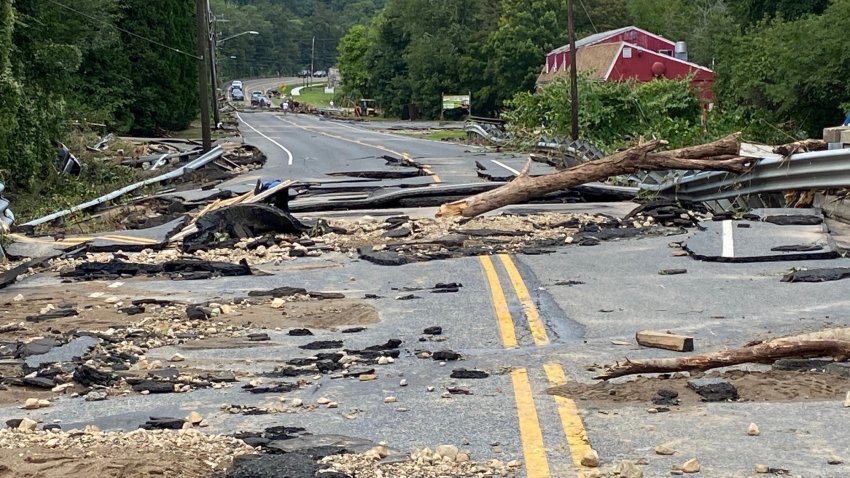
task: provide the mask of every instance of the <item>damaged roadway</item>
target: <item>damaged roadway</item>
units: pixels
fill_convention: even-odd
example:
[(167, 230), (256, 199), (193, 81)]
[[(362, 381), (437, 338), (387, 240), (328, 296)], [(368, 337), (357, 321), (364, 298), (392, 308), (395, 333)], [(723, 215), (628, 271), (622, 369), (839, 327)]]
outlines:
[[(231, 476), (263, 476), (315, 460), (318, 447), (334, 444), (362, 453), (382, 441), (390, 458), (441, 445), (460, 476), (514, 475), (531, 477), (608, 476), (614, 467), (640, 469), (645, 477), (668, 476), (672, 468), (697, 458), (704, 476), (750, 476), (759, 464), (798, 476), (840, 477), (850, 474), (842, 459), (850, 459), (850, 447), (840, 426), (850, 380), (838, 373), (779, 370), (750, 364), (703, 374), (735, 385), (738, 401), (705, 402), (686, 384), (703, 373), (594, 381), (605, 366), (619, 361), (673, 357), (679, 353), (637, 346), (634, 332), (650, 329), (693, 337), (695, 353), (720, 351), (753, 342), (847, 325), (846, 282), (790, 283), (781, 279), (793, 269), (850, 268), (850, 259), (811, 260), (796, 255), (774, 262), (716, 262), (689, 256), (686, 245), (702, 239), (713, 254), (723, 256), (723, 243), (700, 214), (658, 209), (627, 218), (635, 203), (513, 206), (514, 216), (489, 216), (467, 223), (421, 219), (431, 211), (396, 209), (363, 213), (295, 214), (308, 230), (241, 239), (225, 229), (212, 231), (202, 243), (221, 241), (222, 248), (187, 253), (174, 246), (163, 251), (94, 253), (89, 257), (54, 261), (51, 268), (0, 290), (0, 326), (25, 323), (1, 333), (4, 386), (0, 398), (3, 421), (24, 418), (70, 430), (94, 425), (103, 430), (194, 426), (193, 432), (234, 435), (261, 446), (271, 427), (290, 427), (299, 438), (282, 438), (278, 446), (304, 446), (310, 450), (284, 464), (271, 453)], [(422, 141), (357, 130), (355, 126), (290, 116), (287, 123), (267, 114), (243, 115), (250, 124), (292, 150), (296, 167), (289, 171), (285, 152), (260, 144), (269, 157), (262, 179), (319, 176), (341, 169), (320, 159), (381, 155), (375, 147), (332, 138), (330, 134), (417, 156), (414, 146)], [(734, 245), (748, 256), (786, 254), (774, 247), (816, 243), (809, 230), (786, 229), (779, 245), (734, 227)], [(472, 181), (476, 166), (456, 145), (438, 144), (429, 163), (442, 181)], [(251, 274), (217, 274), (177, 282), (162, 264), (189, 258), (224, 261)], [(85, 262), (116, 264), (115, 260), (142, 265), (143, 274), (117, 273), (85, 282), (64, 282), (57, 269), (79, 270)], [(24, 367), (15, 356), (19, 343), (49, 336), (55, 343), (32, 343), (65, 361), (53, 368), (29, 356)], [(411, 259), (394, 268), (361, 256), (367, 249)], [(487, 471), (461, 472), (465, 452)], [(219, 457), (246, 451), (237, 444), (220, 443)], [(593, 449), (600, 458), (599, 470), (580, 465)], [(45, 407), (21, 409), (28, 397), (50, 401)], [(653, 403), (660, 390), (675, 390), (676, 399)], [(257, 176), (234, 179), (234, 187), (253, 185)], [(27, 323), (26, 316), (57, 315), (49, 320)], [(52, 380), (60, 390), (28, 385)], [(660, 270), (687, 269), (687, 274), (661, 275)], [(33, 463), (8, 461), (25, 472)], [(16, 381), (35, 371), (24, 387)], [(751, 423), (757, 424), (760, 434), (747, 433)], [(183, 420), (195, 411), (203, 420)], [(452, 160), (437, 157), (450, 148)], [(367, 171), (350, 161), (350, 171)], [(77, 310), (68, 318), (56, 311)]]

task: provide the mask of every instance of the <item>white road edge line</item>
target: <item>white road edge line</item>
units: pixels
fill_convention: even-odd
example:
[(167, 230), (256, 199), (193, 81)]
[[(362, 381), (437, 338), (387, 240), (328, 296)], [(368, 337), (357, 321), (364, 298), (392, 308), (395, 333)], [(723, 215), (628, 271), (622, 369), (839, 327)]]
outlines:
[(494, 163), (517, 175), (520, 175), (521, 173), (520, 171), (513, 168), (497, 160), (490, 160)]
[(255, 132), (272, 143), (277, 146), (285, 152), (288, 156), (288, 165), (291, 166), (293, 165), (293, 155), (290, 150), (285, 147), (273, 139), (258, 130), (247, 122), (237, 113), (236, 114), (237, 119), (243, 123)]
[(734, 239), (733, 232), (734, 234), (733, 223), (731, 220), (725, 220), (722, 224), (722, 251), (721, 255), (725, 258), (734, 258)]

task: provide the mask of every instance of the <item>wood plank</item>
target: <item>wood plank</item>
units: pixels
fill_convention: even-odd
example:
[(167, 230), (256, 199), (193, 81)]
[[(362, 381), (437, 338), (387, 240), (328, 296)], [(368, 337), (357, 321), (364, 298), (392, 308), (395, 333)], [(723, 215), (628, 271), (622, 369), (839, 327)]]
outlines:
[(635, 337), (639, 345), (643, 346), (675, 351), (682, 352), (690, 352), (694, 350), (693, 337), (678, 335), (666, 332), (650, 331), (640, 331), (636, 333)]

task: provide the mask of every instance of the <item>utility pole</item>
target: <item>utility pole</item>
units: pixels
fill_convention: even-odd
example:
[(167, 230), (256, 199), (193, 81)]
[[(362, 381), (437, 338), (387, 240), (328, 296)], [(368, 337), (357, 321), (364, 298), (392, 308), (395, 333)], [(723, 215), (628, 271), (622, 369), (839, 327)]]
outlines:
[(574, 19), (573, 0), (567, 0), (568, 8), (568, 25), (570, 49), (570, 71), (571, 93), (571, 138), (576, 141), (579, 137), (579, 131), (578, 110), (579, 106), (577, 80), (577, 54), (575, 44), (575, 36)]
[(210, 150), (212, 146), (210, 123), (210, 104), (208, 86), (208, 80), (209, 76), (208, 67), (208, 54), (207, 54), (209, 38), (208, 17), (208, 11), (207, 0), (195, 0), (196, 6), (197, 39), (198, 71), (198, 80), (201, 115), (202, 139), (203, 151), (206, 152)]
[(311, 57), (310, 78), (308, 85), (308, 87), (313, 78), (314, 69), (315, 47), (315, 36), (313, 36), (312, 39)]
[(215, 128), (217, 129), (221, 121), (218, 100), (217, 58), (216, 56), (217, 42), (217, 36), (216, 23), (211, 11), (210, 9), (208, 17), (209, 19), (210, 34), (209, 36), (210, 68), (212, 88), (212, 104), (214, 121), (213, 122)]

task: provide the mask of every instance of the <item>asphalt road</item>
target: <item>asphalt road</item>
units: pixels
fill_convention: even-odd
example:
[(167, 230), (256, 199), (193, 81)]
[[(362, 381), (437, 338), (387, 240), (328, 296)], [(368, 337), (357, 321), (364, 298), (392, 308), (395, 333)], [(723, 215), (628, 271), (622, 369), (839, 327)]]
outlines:
[(476, 160), (484, 164), (496, 175), (507, 176), (522, 167), (524, 160), (520, 155), (489, 153), (476, 147), (452, 143), (413, 138), (362, 127), (356, 122), (334, 121), (311, 115), (284, 114), (276, 111), (239, 112), (245, 142), (258, 146), (266, 153), (268, 160), (261, 173), (236, 180), (252, 183), (261, 177), (265, 179), (339, 181), (352, 176), (339, 176), (347, 172), (374, 171), (402, 171), (403, 167), (388, 167), (382, 156), (411, 159), (426, 168), (429, 177), (406, 180), (405, 184), (461, 184), (481, 182), (476, 173)]
[[(345, 348), (360, 348), (396, 338), (403, 341), (401, 357), (393, 364), (377, 367), (379, 378), (374, 383), (321, 376), (308, 387), (285, 395), (312, 403), (321, 396), (339, 402), (339, 409), (322, 408), (290, 414), (243, 416), (222, 412), (221, 404), (262, 405), (276, 402), (277, 396), (256, 396), (237, 387), (152, 397), (135, 395), (95, 403), (64, 397), (49, 408), (24, 412), (10, 405), (0, 408), (4, 418), (27, 416), (47, 422), (60, 419), (66, 429), (93, 423), (104, 429), (133, 429), (150, 416), (184, 416), (188, 410), (199, 410), (209, 423), (211, 432), (256, 431), (271, 425), (302, 426), (315, 433), (335, 433), (385, 442), (401, 452), (448, 443), (470, 450), (474, 459), (523, 460), (527, 478), (575, 477), (589, 471), (578, 464), (589, 449), (597, 450), (604, 465), (643, 459), (644, 477), (669, 476), (671, 467), (697, 457), (706, 478), (753, 476), (756, 463), (790, 470), (791, 476), (834, 478), (850, 476), (850, 465), (826, 463), (832, 455), (850, 460), (850, 443), (843, 425), (848, 416), (841, 399), (808, 398), (808, 391), (796, 392), (794, 384), (773, 383), (782, 400), (684, 404), (666, 413), (650, 413), (648, 400), (591, 400), (580, 402), (547, 394), (550, 387), (566, 383), (595, 384), (596, 366), (624, 360), (669, 357), (675, 353), (636, 346), (633, 338), (636, 330), (669, 330), (695, 337), (696, 352), (717, 352), (755, 341), (849, 324), (847, 281), (812, 284), (779, 282), (782, 275), (793, 268), (850, 267), (850, 259), (753, 263), (703, 262), (673, 255), (669, 244), (702, 234), (695, 231), (678, 236), (608, 242), (594, 247), (564, 246), (549, 255), (470, 257), (385, 268), (338, 253), (260, 267), (267, 275), (194, 281), (132, 280), (127, 285), (157, 298), (195, 302), (243, 297), (249, 291), (288, 286), (339, 292), (356, 299), (370, 293), (381, 320), (357, 335), (318, 330), (314, 337), (290, 337), (283, 331), (270, 330), (271, 342), (251, 347), (201, 350), (187, 347), (168, 347), (151, 351), (147, 357), (165, 360), (177, 351), (186, 357), (185, 366), (259, 373), (292, 358), (311, 354), (296, 347), (314, 340), (344, 340)], [(474, 161), (514, 165), (522, 159), (482, 154), (463, 146), (409, 138), (312, 117), (261, 112), (240, 114), (245, 140), (260, 147), (269, 156), (265, 169), (238, 181), (250, 183), (258, 179), (332, 180), (329, 174), (385, 167), (379, 156), (409, 157), (429, 167), (428, 182), (475, 182)], [(768, 254), (773, 243), (758, 234), (734, 230), (734, 250)], [(399, 301), (400, 287), (428, 287), (440, 282), (460, 282), (464, 286), (455, 294), (415, 293), (420, 299)], [(0, 299), (60, 281), (42, 274), (5, 290)], [(464, 360), (444, 364), (415, 357), (417, 351), (460, 351)], [(450, 374), (459, 367), (489, 372), (486, 379), (451, 379)], [(561, 210), (623, 214), (609, 205), (562, 206)], [(445, 332), (439, 341), (420, 341), (424, 327), (441, 326)], [(656, 455), (653, 448), (664, 443), (677, 450), (674, 456)], [(448, 388), (466, 389), (472, 394), (441, 397)], [(659, 269), (686, 268), (684, 275), (659, 275)], [(748, 436), (745, 429), (753, 421), (761, 430), (761, 436)], [(718, 235), (715, 249), (723, 251), (729, 239)], [(810, 240), (809, 230), (786, 240)], [(741, 370), (765, 370), (763, 366), (746, 365)], [(384, 403), (387, 396), (396, 396), (398, 403)], [(107, 291), (108, 282), (91, 282)], [(110, 289), (109, 294), (121, 297), (121, 289)]]

